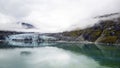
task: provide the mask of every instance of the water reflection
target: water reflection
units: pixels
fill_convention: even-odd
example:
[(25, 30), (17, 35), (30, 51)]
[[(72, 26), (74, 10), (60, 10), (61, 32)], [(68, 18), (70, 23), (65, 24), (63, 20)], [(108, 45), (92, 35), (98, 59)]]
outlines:
[(33, 53), (29, 51), (21, 51), (20, 55), (29, 55)]
[[(0, 50), (0, 68), (119, 68), (120, 66), (120, 50), (118, 46), (108, 46), (104, 45), (86, 44), (68, 43), (59, 43), (52, 45), (46, 45), (43, 47), (28, 48), (19, 48), (15, 46), (9, 49), (9, 46), (13, 46), (9, 44), (2, 44), (1, 42), (0, 47), (3, 47)], [(6, 49), (3, 49), (4, 48)]]
[[(93, 59), (82, 54), (77, 54), (70, 51), (67, 51), (59, 48), (53, 47), (42, 47), (42, 48), (26, 49), (28, 48), (20, 49), (11, 49), (3, 50), (5, 49), (0, 50), (0, 68), (107, 68), (102, 66), (101, 66), (94, 60)], [(23, 54), (27, 55), (28, 56), (23, 56)], [(29, 55), (30, 53), (31, 55)], [(31, 53), (32, 51), (32, 54)]]
[(31, 41), (26, 42), (14, 41), (10, 41), (6, 43), (10, 44), (8, 45), (17, 46), (22, 46), (26, 47), (24, 46), (28, 47), (32, 47), (32, 46), (36, 47), (40, 46), (53, 45), (58, 44), (54, 42), (36, 42), (38, 41), (30, 42)]
[(117, 46), (113, 45), (100, 45), (96, 44), (98, 45), (92, 44), (78, 44), (75, 43), (71, 44), (65, 44), (67, 45), (62, 44), (56, 47), (61, 48), (62, 48), (66, 50), (69, 50), (76, 53), (80, 53), (90, 57), (96, 61), (98, 61), (100, 65), (105, 66), (111, 67), (114, 68), (120, 68), (120, 52), (119, 54), (120, 50), (120, 48), (117, 44)]

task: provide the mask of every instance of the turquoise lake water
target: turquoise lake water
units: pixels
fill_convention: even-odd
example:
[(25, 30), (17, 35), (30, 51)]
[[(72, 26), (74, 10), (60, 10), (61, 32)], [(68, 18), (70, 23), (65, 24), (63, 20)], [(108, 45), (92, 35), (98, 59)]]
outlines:
[(71, 43), (34, 43), (34, 46), (33, 43), (27, 43), (21, 44), (23, 43), (16, 44), (0, 43), (0, 68), (120, 68), (120, 48), (119, 46), (109, 45), (102, 45), (89, 44)]

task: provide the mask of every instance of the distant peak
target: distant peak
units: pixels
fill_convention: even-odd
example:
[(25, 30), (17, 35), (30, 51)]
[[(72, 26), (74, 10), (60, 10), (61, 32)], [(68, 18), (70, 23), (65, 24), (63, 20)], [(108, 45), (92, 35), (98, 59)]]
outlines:
[(118, 15), (120, 15), (120, 13), (109, 13), (111, 14), (106, 14), (94, 17), (95, 18), (104, 18), (113, 16)]
[(24, 22), (18, 22), (18, 24), (20, 24), (23, 28), (28, 29), (36, 28), (33, 26), (34, 25)]

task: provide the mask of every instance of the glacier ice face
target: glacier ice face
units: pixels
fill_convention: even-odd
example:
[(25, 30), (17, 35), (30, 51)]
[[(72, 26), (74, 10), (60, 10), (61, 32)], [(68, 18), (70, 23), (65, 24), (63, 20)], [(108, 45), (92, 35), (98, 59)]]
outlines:
[(19, 46), (35, 46), (48, 45), (52, 45), (55, 43), (53, 42), (50, 43), (49, 41), (55, 40), (54, 41), (57, 39), (54, 37), (43, 35), (41, 35), (33, 33), (26, 33), (28, 34), (23, 34), (9, 35), (10, 36), (6, 37), (6, 40), (9, 44)]
[(12, 39), (20, 40), (21, 39), (22, 40), (27, 38), (28, 39), (37, 40), (39, 38), (45, 40), (52, 39), (50, 40), (55, 40), (57, 38), (53, 37), (44, 35), (34, 34), (30, 34), (32, 33), (28, 34), (21, 34), (11, 35), (6, 38), (6, 40), (14, 40)]

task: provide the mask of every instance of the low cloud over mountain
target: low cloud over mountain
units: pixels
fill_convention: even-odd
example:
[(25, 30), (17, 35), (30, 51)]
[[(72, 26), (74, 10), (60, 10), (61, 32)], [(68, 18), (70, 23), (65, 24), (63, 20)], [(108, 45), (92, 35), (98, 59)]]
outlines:
[[(93, 24), (93, 22), (85, 23), (83, 23), (83, 20), (97, 16), (107, 14), (105, 13), (110, 13), (119, 12), (120, 10), (119, 5), (120, 7), (120, 0), (0, 0), (0, 30), (7, 30), (24, 31), (30, 31), (47, 32), (59, 32), (66, 31), (69, 27), (78, 23), (81, 24), (80, 27), (81, 28), (87, 27), (89, 25)], [(23, 23), (24, 27), (20, 25), (17, 24), (18, 21), (29, 22), (27, 23)], [(34, 29), (34, 27), (36, 28), (38, 29)], [(24, 28), (25, 27), (27, 28)]]

